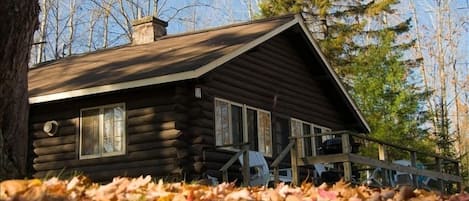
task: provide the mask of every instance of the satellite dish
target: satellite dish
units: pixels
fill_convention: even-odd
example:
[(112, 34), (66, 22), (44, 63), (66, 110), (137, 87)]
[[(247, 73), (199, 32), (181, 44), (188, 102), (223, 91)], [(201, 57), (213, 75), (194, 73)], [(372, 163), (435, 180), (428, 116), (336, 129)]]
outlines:
[(46, 133), (50, 136), (54, 136), (57, 133), (59, 125), (57, 121), (53, 120), (52, 121), (48, 121), (44, 123), (43, 130)]

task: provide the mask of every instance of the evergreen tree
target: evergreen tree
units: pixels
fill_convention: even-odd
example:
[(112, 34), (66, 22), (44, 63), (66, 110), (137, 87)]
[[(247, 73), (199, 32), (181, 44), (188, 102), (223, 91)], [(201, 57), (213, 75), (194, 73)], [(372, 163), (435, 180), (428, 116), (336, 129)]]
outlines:
[[(409, 78), (409, 70), (405, 63), (400, 59), (402, 55), (393, 51), (395, 33), (391, 31), (381, 31), (376, 43), (360, 50), (356, 57), (351, 59), (350, 66), (352, 77), (352, 87), (350, 91), (352, 95), (367, 119), (372, 130), (371, 136), (392, 143), (410, 147), (429, 150), (430, 148), (426, 130), (422, 125), (428, 119), (423, 112), (422, 105), (426, 94), (412, 83)], [(390, 152), (389, 159), (395, 159), (408, 158), (408, 154), (400, 152)]]
[[(305, 18), (314, 37), (318, 40), (322, 50), (331, 64), (342, 79), (367, 119), (372, 131), (371, 136), (380, 139), (405, 145), (419, 146), (425, 150), (430, 150), (429, 142), (425, 141), (427, 132), (422, 128), (428, 118), (420, 104), (426, 93), (416, 87), (409, 77), (413, 71), (403, 59), (401, 52), (411, 47), (412, 41), (398, 43), (394, 40), (398, 35), (408, 31), (410, 19), (390, 25), (386, 21), (386, 16), (395, 11), (390, 7), (398, 2), (394, 0), (372, 1), (313, 0), (263, 0), (260, 5), (262, 15), (271, 16), (300, 11)], [(393, 152), (390, 157), (406, 157), (397, 152)]]

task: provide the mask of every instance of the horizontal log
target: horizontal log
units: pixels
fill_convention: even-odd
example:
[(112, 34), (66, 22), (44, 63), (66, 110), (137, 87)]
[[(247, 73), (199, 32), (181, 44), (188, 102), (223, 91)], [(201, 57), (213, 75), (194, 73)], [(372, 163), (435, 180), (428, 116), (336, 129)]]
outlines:
[(77, 153), (75, 152), (68, 152), (64, 153), (54, 154), (45, 155), (41, 155), (34, 158), (33, 161), (35, 163), (43, 163), (55, 161), (69, 160), (76, 159), (77, 157)]
[(175, 96), (172, 97), (172, 100), (173, 102), (181, 104), (182, 103), (186, 103), (192, 100), (190, 99), (193, 99), (193, 97), (192, 93), (188, 94), (190, 93), (185, 93), (177, 94), (176, 92)]
[[(58, 122), (59, 126), (65, 127), (68, 126), (73, 126), (77, 125), (77, 118), (72, 118), (74, 119), (57, 120), (56, 121)], [(45, 122), (39, 122), (37, 123), (33, 123), (31, 124), (31, 128), (34, 130), (42, 130)]]
[(227, 161), (236, 153), (232, 152), (234, 153), (215, 152), (211, 151), (206, 151), (204, 154), (206, 163), (207, 162), (212, 162), (223, 163)]
[(214, 136), (214, 133), (212, 128), (204, 128), (195, 126), (190, 128), (190, 133), (195, 136), (207, 135), (208, 136)]
[[(226, 163), (210, 162), (205, 162), (204, 164), (206, 169), (209, 170), (209, 169), (214, 170), (220, 170), (225, 164)], [(233, 165), (228, 168), (228, 172), (237, 172), (241, 173), (241, 170), (242, 166), (238, 163), (240, 162), (235, 162)]]
[(213, 113), (212, 111), (208, 111), (204, 110), (201, 108), (193, 108), (189, 111), (189, 115), (191, 118), (192, 119), (195, 117), (208, 119), (212, 120), (213, 118)]
[[(307, 68), (305, 63), (295, 63), (289, 62), (293, 59), (275, 59), (277, 60), (263, 61), (256, 61), (256, 67), (263, 66), (269, 68), (270, 72), (279, 75), (283, 75), (286, 77), (291, 78), (292, 81), (297, 81), (307, 83), (311, 83), (311, 76), (307, 76), (310, 72), (312, 74), (310, 69)], [(255, 56), (258, 57), (263, 59), (272, 55), (264, 54), (260, 54)], [(256, 58), (249, 54), (250, 57), (243, 61), (249, 62), (253, 61), (248, 59)], [(264, 72), (266, 71), (261, 71)]]
[(43, 123), (47, 121), (54, 120), (58, 121), (68, 119), (73, 119), (79, 116), (80, 114), (80, 110), (73, 104), (74, 109), (73, 107), (72, 109), (72, 103), (69, 107), (64, 107), (63, 108), (64, 104), (48, 104), (50, 105), (36, 106), (32, 106), (30, 107), (30, 111), (29, 122), (36, 124), (37, 123)]
[[(229, 171), (228, 174), (228, 180), (229, 182), (233, 182), (238, 181), (236, 182), (241, 182), (243, 178), (241, 171), (235, 172)], [(222, 179), (222, 172), (218, 171), (220, 170), (212, 169), (207, 169), (205, 173), (213, 177), (217, 178), (219, 183), (223, 182)]]
[(129, 109), (126, 113), (128, 117), (129, 118), (146, 115), (147, 114), (163, 113), (170, 112), (177, 110), (184, 110), (187, 108), (183, 105), (179, 104), (174, 104), (174, 102), (170, 102), (166, 101), (170, 104), (158, 105), (159, 104), (155, 103), (156, 106), (146, 107), (143, 108)]
[(143, 167), (157, 167), (161, 166), (170, 165), (178, 166), (183, 162), (179, 159), (175, 158), (167, 158), (163, 159), (146, 160), (140, 161), (134, 161), (131, 163), (126, 162), (124, 163), (118, 163), (99, 165), (89, 166), (72, 169), (73, 170), (79, 170), (85, 172), (97, 172), (107, 170), (116, 170), (127, 169)]
[[(87, 176), (91, 178), (93, 182), (104, 181), (112, 180), (112, 178), (117, 177), (137, 177), (141, 175), (164, 176), (168, 176), (172, 174), (181, 174), (183, 171), (183, 169), (173, 164), (169, 164), (165, 165), (145, 167), (139, 167), (124, 169), (112, 170), (114, 169), (105, 169), (101, 171), (91, 172), (85, 172), (78, 169), (70, 169), (66, 171), (72, 174), (74, 172), (80, 172)], [(36, 178), (42, 178), (46, 176), (53, 176), (62, 174), (63, 170), (52, 170), (48, 171), (39, 171), (32, 175)]]
[(144, 160), (157, 159), (173, 158), (177, 158), (181, 159), (189, 156), (188, 150), (183, 149), (179, 149), (175, 147), (171, 147), (167, 148), (163, 148), (132, 152), (126, 155), (107, 157), (89, 159), (75, 160), (67, 160), (33, 164), (33, 166), (36, 171), (57, 170), (64, 168), (75, 168), (89, 166), (94, 166), (102, 164), (109, 164), (121, 162), (131, 162)]
[[(230, 77), (228, 76), (220, 76), (215, 79), (213, 85), (220, 89), (229, 90), (235, 94), (239, 94), (247, 97), (251, 97), (255, 100), (263, 100), (265, 105), (267, 103), (266, 107), (272, 107), (274, 99), (275, 94), (273, 93), (273, 89), (257, 87), (260, 84), (256, 82), (249, 83), (247, 80), (241, 80), (231, 77), (233, 73), (230, 73)], [(315, 96), (311, 98), (302, 97), (302, 99), (298, 98), (291, 98), (299, 96), (296, 94), (302, 94), (306, 93), (305, 91), (310, 91), (310, 89), (304, 89), (303, 92), (299, 92), (282, 97), (283, 96), (279, 96), (277, 105), (282, 105), (279, 103), (290, 104), (283, 106), (289, 108), (292, 106), (300, 107), (303, 111), (306, 108), (310, 108), (314, 106), (315, 111), (319, 111), (316, 113), (325, 114), (334, 114), (335, 107), (330, 104), (328, 99), (326, 99), (324, 94), (319, 92), (313, 95)], [(282, 94), (292, 90), (293, 89), (288, 89), (286, 90), (282, 90)], [(298, 88), (298, 85), (292, 88)]]
[(190, 121), (191, 125), (193, 125), (204, 128), (214, 128), (214, 121), (209, 119), (208, 119), (198, 118), (200, 119), (195, 119)]
[[(210, 100), (200, 100), (192, 103), (194, 104), (192, 105), (198, 106), (196, 107), (200, 107), (205, 111), (209, 111), (209, 112), (214, 110), (214, 103)], [(205, 88), (201, 90), (203, 90), (203, 91), (207, 92), (208, 88)]]
[(33, 150), (35, 154), (39, 155), (37, 156), (43, 155), (56, 154), (70, 152), (74, 152), (76, 147), (76, 143), (72, 143), (70, 144), (66, 144), (53, 146), (43, 147), (36, 148)]
[[(59, 136), (76, 135), (78, 132), (78, 126), (73, 125), (67, 126), (60, 126), (60, 124), (56, 134), (53, 136)], [(41, 129), (39, 130), (33, 130), (33, 134), (34, 138), (39, 139), (45, 138), (49, 138), (52, 137), (47, 134)]]
[(205, 172), (206, 171), (206, 167), (204, 163), (202, 162), (194, 162), (193, 165), (193, 169), (195, 173), (201, 174)]
[(214, 145), (198, 144), (192, 144), (190, 149), (191, 149), (192, 154), (193, 153), (203, 153), (201, 152), (209, 150), (211, 151), (215, 150), (215, 145), (213, 144)]
[(179, 138), (182, 134), (182, 132), (178, 130), (174, 129), (170, 129), (172, 130), (157, 131), (153, 132), (137, 133), (128, 133), (129, 135), (129, 144), (135, 144), (145, 142), (163, 140), (170, 140)]
[(152, 125), (156, 125), (159, 127), (155, 127), (155, 130), (179, 129), (183, 129), (187, 127), (188, 126), (180, 121), (173, 121), (175, 120), (167, 121), (163, 121), (154, 115), (144, 115), (146, 116), (141, 116), (133, 118), (128, 119), (127, 123), (128, 129), (134, 129), (133, 126), (134, 127), (138, 127), (136, 128), (137, 130), (139, 126)]
[(127, 130), (128, 133), (141, 133), (157, 131), (170, 130), (175, 129), (180, 130), (185, 129), (186, 126), (182, 123), (177, 123), (174, 121), (170, 121), (172, 122), (167, 122), (148, 124), (143, 124), (131, 126), (128, 127)]
[(53, 146), (67, 144), (75, 143), (77, 137), (75, 136), (77, 135), (67, 135), (69, 136), (65, 136), (51, 137), (42, 139), (34, 140), (33, 142), (33, 146), (36, 147)]
[[(279, 83), (276, 79), (266, 75), (259, 73), (252, 73), (250, 69), (232, 68), (227, 68), (225, 72), (231, 76), (218, 77), (216, 80), (221, 80), (225, 82), (235, 84), (239, 86), (251, 86), (248, 88), (243, 88), (243, 90), (257, 91), (261, 91), (270, 92), (266, 90), (276, 85), (276, 91), (281, 89), (279, 93), (287, 97), (295, 97), (296, 99), (300, 99), (309, 100), (311, 103), (320, 105), (322, 107), (333, 108), (333, 105), (330, 104), (327, 99), (323, 94), (323, 92), (316, 90), (321, 88), (320, 86), (312, 83), (306, 82), (299, 82), (296, 80), (292, 80), (296, 83), (281, 82)], [(253, 79), (245, 79), (247, 72)], [(274, 91), (270, 90), (271, 95)]]
[(167, 140), (151, 142), (146, 143), (134, 144), (130, 144), (127, 149), (129, 151), (127, 152), (132, 152), (146, 150), (158, 148), (173, 147), (186, 147), (187, 145), (188, 144), (183, 141), (173, 139), (175, 140)]
[[(247, 92), (225, 84), (221, 84), (225, 86), (221, 86), (213, 87), (209, 89), (208, 89), (211, 94), (216, 94), (216, 97), (218, 97), (230, 100), (236, 100), (236, 102), (238, 102), (249, 105), (254, 106), (256, 106), (262, 103), (264, 105), (269, 105), (269, 108), (261, 108), (267, 110), (271, 110), (271, 108), (273, 101), (273, 97), (270, 98), (257, 95), (257, 94)], [(213, 85), (218, 85), (219, 82), (214, 82), (210, 84)]]
[(185, 114), (175, 112), (177, 111), (172, 111), (170, 112), (156, 113), (152, 113), (144, 114), (137, 116), (128, 117), (128, 121), (130, 121), (132, 125), (137, 124), (139, 123), (137, 122), (165, 122), (183, 120), (187, 120), (187, 115)]
[(215, 140), (214, 137), (205, 135), (201, 135), (203, 136), (198, 136), (192, 139), (192, 144), (200, 144), (213, 145), (215, 144)]
[(145, 115), (132, 117), (128, 117), (127, 121), (127, 125), (130, 127), (142, 125), (157, 123), (161, 123), (165, 122), (160, 119), (164, 117), (159, 116), (158, 117), (156, 113), (150, 113)]
[[(268, 83), (274, 83), (273, 87), (274, 86), (297, 86), (301, 89), (308, 85), (306, 84), (312, 84), (312, 86), (318, 86), (311, 77), (306, 74), (307, 72), (296, 73), (288, 72), (294, 68), (288, 68), (276, 67), (276, 65), (272, 65), (264, 61), (260, 61), (251, 56), (247, 55), (244, 60), (238, 60), (234, 63), (227, 65), (231, 68), (226, 69), (230, 71), (234, 69), (240, 73), (249, 73), (248, 75), (252, 78), (257, 78), (260, 80), (264, 80)], [(307, 93), (318, 93), (320, 92), (319, 88), (311, 88)], [(299, 86), (298, 83), (306, 83), (302, 86)], [(238, 66), (244, 66), (247, 68), (238, 68)], [(243, 80), (249, 81), (245, 77)], [(268, 68), (270, 70), (264, 70)]]

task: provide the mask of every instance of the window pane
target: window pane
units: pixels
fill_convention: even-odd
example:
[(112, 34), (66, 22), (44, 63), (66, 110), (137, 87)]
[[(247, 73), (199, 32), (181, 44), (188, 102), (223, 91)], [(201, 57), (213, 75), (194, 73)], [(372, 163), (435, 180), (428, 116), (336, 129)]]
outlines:
[(275, 130), (274, 128), (275, 135), (275, 139), (274, 141), (276, 145), (275, 148), (275, 153), (278, 154), (289, 144), (290, 129), (289, 128), (289, 120), (284, 118), (277, 118), (275, 122)]
[[(323, 137), (319, 136), (315, 138), (316, 146), (320, 146), (321, 145), (323, 141)], [(317, 127), (314, 127), (314, 132), (315, 134), (319, 134), (322, 133), (322, 129)]]
[[(318, 136), (314, 138), (314, 142), (316, 146), (317, 151), (322, 145), (323, 139), (322, 141), (323, 137), (319, 136)], [(322, 133), (322, 129), (317, 127), (314, 127), (314, 134), (318, 134)]]
[[(307, 137), (303, 139), (304, 145), (304, 150), (305, 156), (312, 156), (312, 150), (311, 137)], [(309, 124), (303, 123), (303, 136), (306, 136), (311, 134), (311, 126)]]
[(122, 107), (118, 106), (117, 107), (109, 108), (104, 108), (103, 131), (103, 153), (121, 152), (123, 150), (122, 141), (124, 127), (124, 112)]
[(267, 155), (271, 156), (272, 154), (272, 146), (271, 125), (271, 121), (270, 114), (266, 112), (262, 112), (260, 111), (258, 112), (259, 118), (258, 126), (259, 132), (259, 139), (258, 137), (259, 143), (259, 151), (264, 153)]
[[(296, 120), (292, 120), (291, 125), (292, 136), (302, 136), (302, 124), (301, 122)], [(303, 147), (303, 139), (301, 138), (297, 138), (297, 151), (299, 156), (304, 156)]]
[(124, 138), (125, 132), (124, 134), (125, 126), (125, 117), (124, 108), (121, 106), (119, 106), (114, 108), (114, 150), (120, 152), (122, 152), (125, 145)]
[(228, 103), (217, 100), (215, 102), (215, 127), (216, 141), (216, 145), (231, 144), (229, 132), (229, 105)]
[(250, 149), (256, 151), (260, 150), (259, 149), (258, 140), (258, 135), (257, 116), (257, 111), (251, 109), (247, 109), (247, 114), (248, 140), (250, 144)]
[(242, 107), (241, 107), (233, 105), (231, 107), (232, 135), (232, 139), (233, 139), (232, 143), (235, 144), (240, 144), (244, 142), (243, 137), (243, 116)]
[(90, 110), (82, 111), (82, 123), (81, 150), (81, 155), (95, 155), (99, 154), (99, 109), (94, 109)]

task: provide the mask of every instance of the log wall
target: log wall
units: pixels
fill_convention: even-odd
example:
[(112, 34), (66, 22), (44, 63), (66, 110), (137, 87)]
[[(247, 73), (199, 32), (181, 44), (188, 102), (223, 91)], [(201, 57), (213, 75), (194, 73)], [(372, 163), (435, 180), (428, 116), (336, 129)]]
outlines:
[[(30, 115), (30, 131), (32, 138), (30, 160), (32, 164), (31, 171), (34, 177), (40, 177), (75, 174), (75, 172), (82, 173), (89, 176), (96, 181), (110, 180), (115, 176), (136, 176), (148, 174), (161, 177), (176, 176), (182, 176), (191, 164), (191, 155), (187, 140), (183, 134), (189, 123), (187, 111), (186, 97), (181, 96), (181, 91), (185, 91), (183, 87), (175, 85), (167, 85), (159, 87), (153, 87), (135, 90), (130, 90), (121, 92), (41, 105), (32, 105)], [(125, 103), (127, 117), (126, 122), (126, 155), (79, 160), (78, 154), (79, 150), (79, 123), (80, 109), (110, 104)], [(57, 134), (52, 138), (42, 131), (44, 123), (50, 120), (57, 120), (60, 126)]]

